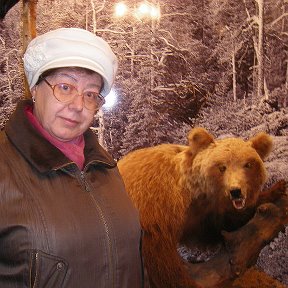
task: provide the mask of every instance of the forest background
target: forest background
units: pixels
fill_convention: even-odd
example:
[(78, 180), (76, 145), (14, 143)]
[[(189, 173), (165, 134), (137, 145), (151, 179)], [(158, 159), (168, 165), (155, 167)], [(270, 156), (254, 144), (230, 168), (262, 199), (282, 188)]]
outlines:
[[(178, 143), (185, 144), (187, 132), (194, 126), (201, 126), (206, 128), (217, 137), (233, 136), (247, 138), (260, 131), (264, 131), (272, 135), (275, 143), (273, 153), (267, 160), (269, 175), (268, 185), (282, 178), (287, 179), (288, 157), (288, 52), (288, 0), (194, 0), (150, 1), (145, 3), (160, 10), (160, 15), (154, 18), (147, 14), (135, 14), (140, 4), (140, 0), (125, 1), (128, 6), (127, 14), (120, 17), (115, 15), (115, 6), (118, 1), (76, 0), (38, 0), (36, 5), (37, 17), (36, 22), (38, 35), (58, 27), (77, 27), (86, 29), (104, 38), (112, 47), (119, 60), (119, 70), (113, 91), (116, 101), (113, 106), (107, 106), (102, 109), (95, 119), (94, 131), (99, 135), (100, 142), (117, 160), (132, 150), (164, 143)], [(22, 1), (19, 1), (0, 22), (0, 127), (3, 128), (18, 101), (24, 94), (22, 58), (23, 54), (22, 11)], [(288, 228), (273, 243), (266, 247), (259, 259), (258, 264), (274, 277), (288, 285)]]

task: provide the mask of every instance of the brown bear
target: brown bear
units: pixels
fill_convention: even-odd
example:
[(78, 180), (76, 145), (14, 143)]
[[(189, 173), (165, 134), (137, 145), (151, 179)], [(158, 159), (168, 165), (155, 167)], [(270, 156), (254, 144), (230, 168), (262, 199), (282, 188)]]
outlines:
[(139, 210), (141, 223), (144, 232), (143, 243), (143, 251), (145, 264), (149, 277), (151, 287), (164, 288), (175, 287), (200, 287), (190, 277), (184, 262), (177, 250), (177, 245), (187, 240), (196, 239), (201, 241), (210, 235), (219, 235), (222, 229), (231, 230), (236, 228), (244, 223), (234, 223), (234, 216), (243, 213), (243, 219), (253, 211), (256, 206), (262, 186), (266, 180), (266, 171), (262, 160), (270, 153), (272, 146), (271, 136), (261, 132), (247, 141), (237, 138), (229, 138), (217, 140), (203, 128), (193, 128), (188, 135), (189, 146), (166, 144), (134, 151), (123, 157), (118, 163), (126, 188), (136, 206)]

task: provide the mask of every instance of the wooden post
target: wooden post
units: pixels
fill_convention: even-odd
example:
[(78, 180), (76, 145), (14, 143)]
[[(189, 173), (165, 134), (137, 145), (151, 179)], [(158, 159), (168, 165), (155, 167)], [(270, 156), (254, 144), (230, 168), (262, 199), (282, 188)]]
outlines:
[[(37, 0), (23, 0), (22, 23), (23, 22), (22, 32), (23, 46), (23, 53), (24, 53), (26, 49), (28, 44), (31, 40), (32, 39), (36, 37), (36, 12)], [(24, 98), (31, 98), (30, 90), (25, 76), (24, 78)]]

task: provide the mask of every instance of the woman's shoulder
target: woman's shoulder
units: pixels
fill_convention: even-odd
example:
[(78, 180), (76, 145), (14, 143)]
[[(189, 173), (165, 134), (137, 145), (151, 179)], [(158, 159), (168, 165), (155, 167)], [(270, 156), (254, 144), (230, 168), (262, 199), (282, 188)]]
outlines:
[(5, 150), (5, 148), (8, 144), (9, 146), (9, 144), (8, 140), (9, 141), (4, 129), (0, 131), (0, 153), (3, 153)]
[[(7, 164), (9, 160), (10, 159), (16, 156), (15, 155), (15, 154), (19, 154), (15, 151), (15, 147), (12, 144), (4, 130), (1, 130), (0, 133), (0, 158), (1, 164), (0, 166), (4, 169), (6, 165), (5, 166), (5, 162)], [(1, 175), (1, 170), (0, 173)]]

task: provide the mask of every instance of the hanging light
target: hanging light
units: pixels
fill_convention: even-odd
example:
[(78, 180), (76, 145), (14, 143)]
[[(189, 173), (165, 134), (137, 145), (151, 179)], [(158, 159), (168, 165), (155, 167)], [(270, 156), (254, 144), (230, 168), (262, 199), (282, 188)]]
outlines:
[(125, 14), (126, 16), (126, 14), (128, 10), (127, 6), (124, 2), (120, 2), (116, 4), (115, 7), (115, 16), (118, 17), (123, 17)]

